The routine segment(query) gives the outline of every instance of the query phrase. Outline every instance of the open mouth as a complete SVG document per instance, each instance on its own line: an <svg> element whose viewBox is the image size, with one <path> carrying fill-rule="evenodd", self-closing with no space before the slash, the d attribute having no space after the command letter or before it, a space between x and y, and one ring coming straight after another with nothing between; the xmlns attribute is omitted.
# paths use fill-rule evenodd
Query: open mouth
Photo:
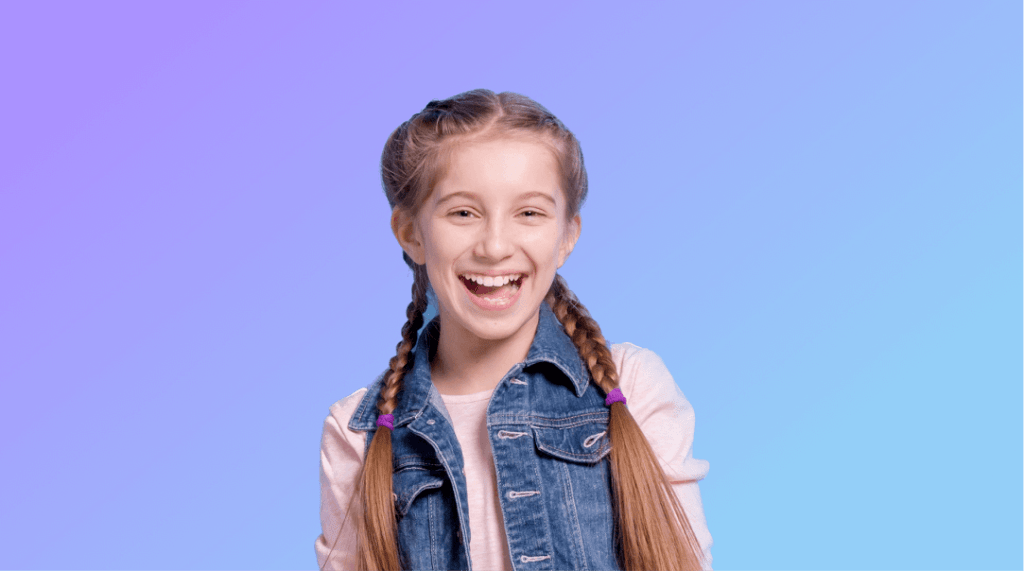
<svg viewBox="0 0 1024 571"><path fill-rule="evenodd" d="M469 292L478 297L497 300L504 299L509 299L514 296L521 286L527 275L521 274L501 285L494 285L488 286L467 278L464 274L459 276L460 280Z"/></svg>

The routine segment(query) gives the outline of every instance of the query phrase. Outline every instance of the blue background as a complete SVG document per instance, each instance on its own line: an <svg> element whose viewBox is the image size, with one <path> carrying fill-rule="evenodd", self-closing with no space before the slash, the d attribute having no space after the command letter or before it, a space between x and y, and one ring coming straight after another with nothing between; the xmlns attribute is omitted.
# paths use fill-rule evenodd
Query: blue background
<svg viewBox="0 0 1024 571"><path fill-rule="evenodd" d="M578 3L100 2L0 3L0 459L0 568L313 569L319 505L318 448L327 406L371 381L386 365L400 337L412 276L389 229L378 160L387 134L429 101L479 87L524 93L551 109L582 141L590 180L582 237L562 273L613 342L630 341L659 353L697 411L694 455L712 463L701 487L717 569L1002 569L1022 567L1022 9L1021 2L853 2Z"/></svg>

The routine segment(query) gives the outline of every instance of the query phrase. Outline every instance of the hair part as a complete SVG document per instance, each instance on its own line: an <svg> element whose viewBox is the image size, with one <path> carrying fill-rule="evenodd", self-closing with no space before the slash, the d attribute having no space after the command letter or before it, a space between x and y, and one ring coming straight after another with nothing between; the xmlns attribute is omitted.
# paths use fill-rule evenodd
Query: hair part
<svg viewBox="0 0 1024 571"><path fill-rule="evenodd" d="M548 145L557 164L566 201L566 218L570 219L580 211L587 195L588 183L580 144L573 134L548 110L528 97L511 92L495 93L484 88L455 95L449 99L431 101L425 108L393 131L386 141L381 158L381 173L384 192L392 209L397 208L415 216L437 185L445 177L453 153L463 145L510 137L521 137Z"/></svg>
<svg viewBox="0 0 1024 571"><path fill-rule="evenodd" d="M381 157L382 184L390 206L415 216L438 182L442 180L452 153L459 145L504 136L534 136L551 147L558 164L566 200L566 220L571 220L581 209L587 194L587 179L581 147L573 134L548 110L528 97L510 92L497 93L482 88L430 103L389 135ZM629 571L656 569L667 571L701 569L701 550L684 512L647 439L623 403L614 403L610 408L608 425L615 536L620 566ZM359 479L362 517L357 518L359 568L363 571L398 571L401 565L397 539L397 521L392 493L393 466L390 429L378 427L372 438ZM557 273L545 299L580 353L596 385L607 393L618 386L618 373L600 328ZM410 355L427 306L427 270L403 252L403 258L413 271L412 301L407 308L407 318L395 355L390 361L377 407L382 415L393 412L401 382L411 366Z"/></svg>

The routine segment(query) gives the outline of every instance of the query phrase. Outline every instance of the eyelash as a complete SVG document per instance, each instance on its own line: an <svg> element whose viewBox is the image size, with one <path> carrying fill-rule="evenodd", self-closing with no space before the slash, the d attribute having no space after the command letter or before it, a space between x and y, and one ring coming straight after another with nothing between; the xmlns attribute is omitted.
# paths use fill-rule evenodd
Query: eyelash
<svg viewBox="0 0 1024 571"><path fill-rule="evenodd" d="M535 215L528 218L536 218L544 216L541 212L533 210L527 210L520 214L532 213ZM454 211L449 214L449 216L456 215L466 212L471 212L467 210L457 210L459 211ZM455 217L464 218L459 216Z"/></svg>

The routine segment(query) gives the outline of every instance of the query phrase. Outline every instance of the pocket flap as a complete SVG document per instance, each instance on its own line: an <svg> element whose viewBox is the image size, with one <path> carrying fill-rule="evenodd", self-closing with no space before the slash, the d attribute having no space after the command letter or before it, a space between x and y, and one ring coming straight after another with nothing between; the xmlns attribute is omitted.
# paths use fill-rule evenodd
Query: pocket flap
<svg viewBox="0 0 1024 571"><path fill-rule="evenodd" d="M537 448L548 455L567 461L590 464L596 463L609 453L611 447L607 432L607 423L591 422L574 426L560 427L548 427L532 426Z"/></svg>
<svg viewBox="0 0 1024 571"><path fill-rule="evenodd" d="M393 491L395 495L395 506L401 516L405 516L416 497L427 490L440 488L445 480L429 469L421 466L414 466L400 469L393 474Z"/></svg>

